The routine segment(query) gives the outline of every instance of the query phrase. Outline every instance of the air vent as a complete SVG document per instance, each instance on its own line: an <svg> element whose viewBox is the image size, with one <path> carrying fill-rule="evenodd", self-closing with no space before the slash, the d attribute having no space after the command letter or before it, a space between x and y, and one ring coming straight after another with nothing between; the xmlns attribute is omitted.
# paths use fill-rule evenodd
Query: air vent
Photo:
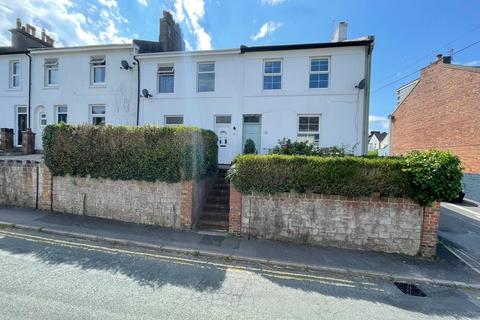
<svg viewBox="0 0 480 320"><path fill-rule="evenodd" d="M394 283L404 294L413 296L424 297L427 295L415 285L401 282L396 282Z"/></svg>

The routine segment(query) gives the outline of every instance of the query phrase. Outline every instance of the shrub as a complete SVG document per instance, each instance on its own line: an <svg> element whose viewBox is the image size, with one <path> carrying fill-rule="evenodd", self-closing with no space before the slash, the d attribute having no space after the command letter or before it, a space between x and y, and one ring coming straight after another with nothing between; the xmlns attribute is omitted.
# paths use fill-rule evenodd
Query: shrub
<svg viewBox="0 0 480 320"><path fill-rule="evenodd" d="M138 180L175 182L194 179L213 174L217 167L217 137L212 131L183 126L169 127L147 126L143 127L123 126L93 126L89 125L73 126L62 124L46 126L43 133L43 142L45 163L54 175L90 176L96 178L105 178L127 180L133 179Z"/></svg>
<svg viewBox="0 0 480 320"><path fill-rule="evenodd" d="M228 177L237 189L243 193L257 192L266 193L288 192L292 191L301 192L309 192L350 196L370 196L373 192L377 192L384 196L403 196L409 193L402 169L402 160L393 158L381 159L372 159L357 157L328 157L306 156L270 155L245 155L236 157L234 166L229 170Z"/></svg>
<svg viewBox="0 0 480 320"><path fill-rule="evenodd" d="M403 171L411 184L411 197L423 205L429 205L436 200L452 200L458 197L461 190L461 182L462 176L461 163L458 157L447 151L428 150L430 151L420 152L416 151L412 152L405 157Z"/></svg>
<svg viewBox="0 0 480 320"><path fill-rule="evenodd" d="M335 147L337 146L329 147L319 148L310 143L306 142L298 141L293 141L290 139L284 138L278 141L278 145L273 148L271 154L295 155L318 156L345 156L350 153L346 151L344 147Z"/></svg>
<svg viewBox="0 0 480 320"><path fill-rule="evenodd" d="M257 153L256 146L255 147L255 142L251 139L246 139L244 149L244 154L253 154Z"/></svg>
<svg viewBox="0 0 480 320"><path fill-rule="evenodd" d="M413 199L423 206L427 206L436 200L453 198L457 196L460 190L460 181L462 176L459 159L450 153L437 151L430 151L422 153L415 152L408 155L404 158L398 157L330 157L275 155L248 155L238 156L228 174L229 179L238 190L243 193L257 192L264 193L271 193L295 191L300 193L307 192L347 196L369 196L373 193L378 193L382 196L402 197L407 196Z"/></svg>
<svg viewBox="0 0 480 320"><path fill-rule="evenodd" d="M373 157L377 157L378 155L378 150L369 150L368 152L368 156Z"/></svg>

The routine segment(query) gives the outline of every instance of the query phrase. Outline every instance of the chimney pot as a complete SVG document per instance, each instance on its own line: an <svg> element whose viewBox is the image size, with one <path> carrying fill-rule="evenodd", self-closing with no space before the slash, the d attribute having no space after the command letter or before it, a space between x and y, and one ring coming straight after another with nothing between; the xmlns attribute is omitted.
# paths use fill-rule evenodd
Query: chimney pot
<svg viewBox="0 0 480 320"><path fill-rule="evenodd" d="M16 27L17 29L21 29L22 25L21 20L22 19L18 18L16 20Z"/></svg>
<svg viewBox="0 0 480 320"><path fill-rule="evenodd" d="M436 56L438 61L442 59L443 58L443 54L437 54Z"/></svg>

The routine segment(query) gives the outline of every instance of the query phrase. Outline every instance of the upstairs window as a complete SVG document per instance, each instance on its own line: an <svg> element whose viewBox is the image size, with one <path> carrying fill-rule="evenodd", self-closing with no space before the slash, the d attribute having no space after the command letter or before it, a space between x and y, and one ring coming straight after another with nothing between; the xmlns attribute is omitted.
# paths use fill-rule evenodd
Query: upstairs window
<svg viewBox="0 0 480 320"><path fill-rule="evenodd" d="M183 125L184 121L184 120L183 116L179 115L181 116L165 116L165 125Z"/></svg>
<svg viewBox="0 0 480 320"><path fill-rule="evenodd" d="M56 106L57 122L57 123L61 123L62 122L66 124L68 123L68 107L66 106Z"/></svg>
<svg viewBox="0 0 480 320"><path fill-rule="evenodd" d="M105 57L91 57L90 63L91 75L91 85L101 85L105 84L106 68L106 62Z"/></svg>
<svg viewBox="0 0 480 320"><path fill-rule="evenodd" d="M264 61L263 76L263 90L276 90L281 89L282 71L282 60L275 60L273 61Z"/></svg>
<svg viewBox="0 0 480 320"><path fill-rule="evenodd" d="M90 113L91 123L94 125L105 125L105 113L106 113L105 109L105 105L91 105L90 108Z"/></svg>
<svg viewBox="0 0 480 320"><path fill-rule="evenodd" d="M313 58L310 62L310 67L309 88L328 88L329 84L329 58Z"/></svg>
<svg viewBox="0 0 480 320"><path fill-rule="evenodd" d="M44 67L45 73L45 86L58 86L59 80L59 66L58 59L45 59Z"/></svg>
<svg viewBox="0 0 480 320"><path fill-rule="evenodd" d="M10 73L9 87L13 89L17 89L20 88L20 63L17 59L17 61L10 61Z"/></svg>
<svg viewBox="0 0 480 320"><path fill-rule="evenodd" d="M162 64L157 67L158 78L158 92L161 93L173 93L174 91L174 65L172 64Z"/></svg>
<svg viewBox="0 0 480 320"><path fill-rule="evenodd" d="M298 128L297 141L308 142L318 147L319 145L319 125L320 115L298 115Z"/></svg>
<svg viewBox="0 0 480 320"><path fill-rule="evenodd" d="M197 84L197 91L200 92L213 92L215 89L215 63L211 62L207 63L199 63L198 65Z"/></svg>

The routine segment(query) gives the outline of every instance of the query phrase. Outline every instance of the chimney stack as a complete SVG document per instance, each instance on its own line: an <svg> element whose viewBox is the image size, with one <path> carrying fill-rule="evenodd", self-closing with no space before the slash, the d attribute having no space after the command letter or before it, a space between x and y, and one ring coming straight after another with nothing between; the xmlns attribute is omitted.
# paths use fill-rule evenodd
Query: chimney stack
<svg viewBox="0 0 480 320"><path fill-rule="evenodd" d="M45 42L46 42L46 33L45 29L42 29L41 36L41 40Z"/></svg>
<svg viewBox="0 0 480 320"><path fill-rule="evenodd" d="M347 33L348 23L346 22L340 22L335 31L333 37L332 42L339 42L347 40Z"/></svg>
<svg viewBox="0 0 480 320"><path fill-rule="evenodd" d="M16 21L16 27L17 29L21 29L22 27L21 19L19 18L17 18Z"/></svg>

